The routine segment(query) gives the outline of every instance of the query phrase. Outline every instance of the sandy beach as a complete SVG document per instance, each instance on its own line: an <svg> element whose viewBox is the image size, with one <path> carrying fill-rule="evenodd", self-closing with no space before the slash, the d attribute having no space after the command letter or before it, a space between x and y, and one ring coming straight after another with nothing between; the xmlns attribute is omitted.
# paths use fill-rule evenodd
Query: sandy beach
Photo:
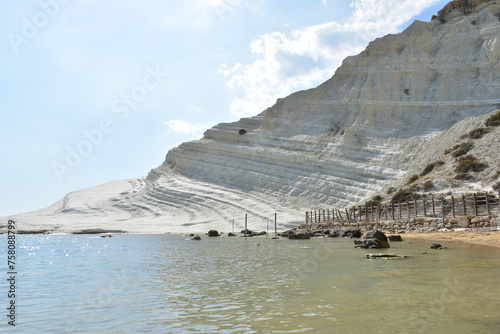
<svg viewBox="0 0 500 334"><path fill-rule="evenodd" d="M477 229L469 230L457 231L422 232L418 233L414 232L406 233L402 235L404 239L422 239L440 243L446 246L446 242L450 241L454 242L456 241L479 245L490 246L500 248L500 230L496 230L490 229L486 230L482 229L481 230Z"/></svg>

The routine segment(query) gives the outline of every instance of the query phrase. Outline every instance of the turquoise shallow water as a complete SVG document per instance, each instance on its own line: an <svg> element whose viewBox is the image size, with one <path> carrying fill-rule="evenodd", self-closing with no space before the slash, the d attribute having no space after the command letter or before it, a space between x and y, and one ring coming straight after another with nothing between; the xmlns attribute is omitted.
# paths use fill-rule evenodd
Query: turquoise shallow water
<svg viewBox="0 0 500 334"><path fill-rule="evenodd" d="M2 278L1 291L2 315L1 332L26 333L500 333L500 250L449 242L447 250L430 250L428 241L393 243L388 252L411 256L403 260L369 260L364 257L368 250L354 249L352 240L327 238L294 241L285 239L225 237L213 238L203 237L202 241L191 241L180 235L116 235L111 238L85 235L18 235L17 286L17 314L15 330L6 324L7 280ZM1 248L0 258L6 263L6 247ZM2 276L7 277L7 268L2 265ZM5 247L6 236L0 236Z"/></svg>

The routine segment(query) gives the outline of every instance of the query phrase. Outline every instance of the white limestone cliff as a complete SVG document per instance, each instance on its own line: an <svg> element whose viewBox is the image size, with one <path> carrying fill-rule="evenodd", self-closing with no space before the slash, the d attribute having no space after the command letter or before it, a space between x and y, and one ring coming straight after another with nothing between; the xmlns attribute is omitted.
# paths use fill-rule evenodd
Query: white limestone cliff
<svg viewBox="0 0 500 334"><path fill-rule="evenodd" d="M444 159L446 163L425 178L434 180L433 191L451 191L489 190L498 177L499 155L499 127L477 140L471 152L490 166L467 182L452 179L456 161L442 153L455 145L461 136L476 128L483 126L485 119L500 107L500 1L491 1L477 1L476 7L464 14L460 7L450 6L431 22L415 22L400 34L386 36L374 41L359 55L346 58L332 78L316 88L298 92L277 101L275 105L256 116L231 123L220 124L206 131L202 139L185 143L169 151L163 164L141 179L116 181L106 185L74 192L48 208L15 217L29 227L59 231L69 231L87 228L112 228L135 232L165 232L206 231L213 228L229 232L235 218L237 230L241 228L244 214L249 213L250 227L263 229L276 211L281 228L293 226L304 221L304 211L320 207L345 207L364 202L375 194L385 194L390 187L402 187L410 175L417 174L430 162Z"/></svg>

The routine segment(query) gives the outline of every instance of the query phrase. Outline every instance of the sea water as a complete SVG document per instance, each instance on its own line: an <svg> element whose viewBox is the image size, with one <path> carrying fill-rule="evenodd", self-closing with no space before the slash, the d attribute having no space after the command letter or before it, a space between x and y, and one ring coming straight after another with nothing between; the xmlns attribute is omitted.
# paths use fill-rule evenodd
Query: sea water
<svg viewBox="0 0 500 334"><path fill-rule="evenodd" d="M500 333L500 249L449 242L448 249L432 250L428 241L393 242L391 248L380 251L410 257L396 260L368 259L364 256L374 250L353 249L353 239L315 238L308 240L273 239L266 237L202 237L202 241L193 241L183 235L114 235L111 239L93 235L17 235L16 327L7 325L7 267L2 265L4 278L1 285L1 333L260 333ZM2 243L1 261L7 263L6 236L0 236Z"/></svg>

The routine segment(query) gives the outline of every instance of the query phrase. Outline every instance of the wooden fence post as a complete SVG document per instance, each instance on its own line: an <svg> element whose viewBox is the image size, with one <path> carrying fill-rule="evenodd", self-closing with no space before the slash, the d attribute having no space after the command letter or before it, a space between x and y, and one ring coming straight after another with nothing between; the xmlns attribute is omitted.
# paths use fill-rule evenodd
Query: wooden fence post
<svg viewBox="0 0 500 334"><path fill-rule="evenodd" d="M406 201L407 210L407 214L408 224L410 220L410 212L409 203L410 202Z"/></svg>
<svg viewBox="0 0 500 334"><path fill-rule="evenodd" d="M341 222L344 222L344 219L342 215L340 210L338 208L337 210L337 214L340 218Z"/></svg>
<svg viewBox="0 0 500 334"><path fill-rule="evenodd" d="M399 217L401 221L402 219L402 207L401 209L402 204L400 200L398 203L399 211Z"/></svg>
<svg viewBox="0 0 500 334"><path fill-rule="evenodd" d="M444 224L445 221L445 205L444 196L441 200L442 204L442 220Z"/></svg>
<svg viewBox="0 0 500 334"><path fill-rule="evenodd" d="M426 204L425 199L422 200L423 206L424 219L426 216Z"/></svg>
<svg viewBox="0 0 500 334"><path fill-rule="evenodd" d="M468 216L467 215L466 200L465 195L462 194L462 198L463 214L464 216Z"/></svg>
<svg viewBox="0 0 500 334"><path fill-rule="evenodd" d="M474 210L475 216L478 216L477 203L476 193L473 194L474 204Z"/></svg>
<svg viewBox="0 0 500 334"><path fill-rule="evenodd" d="M395 219L394 210L394 206L392 202L391 203L391 208L390 215L392 220L394 221ZM385 206L387 210L388 213L389 211L389 210L386 204Z"/></svg>
<svg viewBox="0 0 500 334"><path fill-rule="evenodd" d="M245 213L245 228L244 233L246 237L247 234L247 230L248 232L247 227L247 213Z"/></svg>
<svg viewBox="0 0 500 334"><path fill-rule="evenodd" d="M457 217L456 216L455 211L455 206L454 197L455 196L451 195L452 209L453 218Z"/></svg>
<svg viewBox="0 0 500 334"><path fill-rule="evenodd" d="M433 217L436 217L435 210L435 202L433 194L432 197L432 205Z"/></svg>
<svg viewBox="0 0 500 334"><path fill-rule="evenodd" d="M485 196L486 196L486 201L487 215L490 216L491 216L490 205L489 200L489 196L488 191Z"/></svg>

